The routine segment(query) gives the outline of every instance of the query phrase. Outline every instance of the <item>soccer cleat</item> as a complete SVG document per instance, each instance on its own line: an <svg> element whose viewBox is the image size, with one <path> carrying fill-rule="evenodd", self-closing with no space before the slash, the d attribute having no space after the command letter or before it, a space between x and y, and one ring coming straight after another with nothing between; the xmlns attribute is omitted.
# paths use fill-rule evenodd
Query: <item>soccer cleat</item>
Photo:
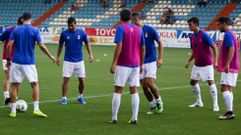
<svg viewBox="0 0 241 135"><path fill-rule="evenodd" d="M86 104L86 102L84 98L85 97L80 97L76 100L80 103L78 104Z"/></svg>
<svg viewBox="0 0 241 135"><path fill-rule="evenodd" d="M213 105L213 110L214 112L218 112L219 110L219 106L217 105Z"/></svg>
<svg viewBox="0 0 241 135"><path fill-rule="evenodd" d="M150 115L155 113L156 107L152 107L151 106L150 111L149 111L146 113Z"/></svg>
<svg viewBox="0 0 241 135"><path fill-rule="evenodd" d="M234 119L234 115L235 116L233 112L232 111L228 111L223 115L219 116L219 118L217 119L222 120L229 120Z"/></svg>
<svg viewBox="0 0 241 135"><path fill-rule="evenodd" d="M33 115L36 116L44 118L47 118L47 115L43 113L39 110L40 111L33 111Z"/></svg>
<svg viewBox="0 0 241 135"><path fill-rule="evenodd" d="M137 120L131 120L127 122L130 124L137 125Z"/></svg>
<svg viewBox="0 0 241 135"><path fill-rule="evenodd" d="M163 106L163 102L159 102L161 103L157 103L156 112L157 113L162 113L164 109Z"/></svg>
<svg viewBox="0 0 241 135"><path fill-rule="evenodd" d="M4 102L5 102L5 105L8 105L10 103L11 99L10 98L6 98Z"/></svg>
<svg viewBox="0 0 241 135"><path fill-rule="evenodd" d="M204 106L202 102L197 102L191 105L188 106L191 108L196 108L203 107Z"/></svg>
<svg viewBox="0 0 241 135"><path fill-rule="evenodd" d="M61 101L62 106L63 105L67 105L67 99L62 98Z"/></svg>
<svg viewBox="0 0 241 135"><path fill-rule="evenodd" d="M110 120L109 123L112 124L117 124L117 120Z"/></svg>
<svg viewBox="0 0 241 135"><path fill-rule="evenodd" d="M12 113L12 111L9 115L9 117L14 118L16 117L16 113Z"/></svg>

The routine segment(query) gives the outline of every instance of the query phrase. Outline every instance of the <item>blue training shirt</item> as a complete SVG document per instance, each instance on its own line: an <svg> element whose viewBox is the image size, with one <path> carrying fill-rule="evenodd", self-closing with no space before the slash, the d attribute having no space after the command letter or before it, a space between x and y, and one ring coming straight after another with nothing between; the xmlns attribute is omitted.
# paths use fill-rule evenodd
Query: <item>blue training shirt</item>
<svg viewBox="0 0 241 135"><path fill-rule="evenodd" d="M156 42L160 41L160 36L157 31L153 27L148 25L144 25L142 29L144 33L145 41L146 49L146 53L144 63L148 63L156 61L157 58L156 53L155 40Z"/></svg>
<svg viewBox="0 0 241 135"><path fill-rule="evenodd" d="M233 36L231 32L230 31L226 31L228 32L225 32L224 39L224 43L225 47L229 47L234 46Z"/></svg>
<svg viewBox="0 0 241 135"><path fill-rule="evenodd" d="M10 28L7 28L0 36L0 41L4 42L8 40L9 40L10 36Z"/></svg>
<svg viewBox="0 0 241 135"><path fill-rule="evenodd" d="M77 28L75 32L73 32L68 29L64 30L61 34L59 41L59 44L63 45L65 42L65 50L64 61L73 62L78 62L83 60L82 47L82 45L83 41L86 45L88 43L87 34L81 29Z"/></svg>
<svg viewBox="0 0 241 135"><path fill-rule="evenodd" d="M42 40L40 36L40 31L36 28L29 24L24 24L20 26L15 28L12 33L10 37L10 40L14 40L15 48L14 56L13 57L12 61L13 63L22 64L35 64L35 56L34 54L35 42L42 42Z"/></svg>

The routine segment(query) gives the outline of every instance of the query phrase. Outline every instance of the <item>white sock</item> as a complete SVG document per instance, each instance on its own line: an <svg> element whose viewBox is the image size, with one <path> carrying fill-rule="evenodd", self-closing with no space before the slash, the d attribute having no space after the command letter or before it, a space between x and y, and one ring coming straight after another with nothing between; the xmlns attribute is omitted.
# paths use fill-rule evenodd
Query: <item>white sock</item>
<svg viewBox="0 0 241 135"><path fill-rule="evenodd" d="M12 103L11 106L11 113L16 113L16 102L14 103Z"/></svg>
<svg viewBox="0 0 241 135"><path fill-rule="evenodd" d="M82 95L84 94L81 94L80 93L79 98L84 96Z"/></svg>
<svg viewBox="0 0 241 135"><path fill-rule="evenodd" d="M199 84L197 82L197 84L192 86L194 94L196 98L196 102L201 103L202 103L201 92Z"/></svg>
<svg viewBox="0 0 241 135"><path fill-rule="evenodd" d="M67 99L66 95L65 97L62 97L62 99L67 100Z"/></svg>
<svg viewBox="0 0 241 135"><path fill-rule="evenodd" d="M34 111L39 111L39 101L34 101L33 103Z"/></svg>
<svg viewBox="0 0 241 135"><path fill-rule="evenodd" d="M161 103L162 101L161 97L160 95L158 99L156 99L156 103Z"/></svg>
<svg viewBox="0 0 241 135"><path fill-rule="evenodd" d="M138 118L139 107L140 101L139 95L140 94L136 93L131 95L132 97L132 111L133 115L132 116L132 120L137 120Z"/></svg>
<svg viewBox="0 0 241 135"><path fill-rule="evenodd" d="M120 106L121 100L121 94L117 93L113 93L112 104L112 120L117 120L118 111Z"/></svg>
<svg viewBox="0 0 241 135"><path fill-rule="evenodd" d="M232 97L229 91L224 91L223 94L224 101L227 109L227 111L232 111L232 109L231 106L232 108L232 103L231 99Z"/></svg>
<svg viewBox="0 0 241 135"><path fill-rule="evenodd" d="M210 85L210 92L213 100L213 104L216 105L218 105L218 99L217 92L217 88L215 84L211 84L213 85Z"/></svg>
<svg viewBox="0 0 241 135"><path fill-rule="evenodd" d="M231 108L232 111L233 109L233 101L234 97L233 96L233 92L230 92L231 104L230 108Z"/></svg>
<svg viewBox="0 0 241 135"><path fill-rule="evenodd" d="M4 96L4 99L6 99L10 97L9 95L9 91L5 91L3 92Z"/></svg>
<svg viewBox="0 0 241 135"><path fill-rule="evenodd" d="M156 103L154 99L153 101L149 102L149 104L151 108L156 107Z"/></svg>

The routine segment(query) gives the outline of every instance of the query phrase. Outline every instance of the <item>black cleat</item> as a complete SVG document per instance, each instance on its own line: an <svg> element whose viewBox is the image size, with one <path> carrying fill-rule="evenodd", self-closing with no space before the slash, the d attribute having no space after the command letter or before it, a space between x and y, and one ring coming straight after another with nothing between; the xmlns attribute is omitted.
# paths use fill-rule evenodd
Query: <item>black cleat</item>
<svg viewBox="0 0 241 135"><path fill-rule="evenodd" d="M130 124L137 125L137 120L131 120L127 122Z"/></svg>
<svg viewBox="0 0 241 135"><path fill-rule="evenodd" d="M234 119L234 115L235 116L233 112L232 111L228 111L223 115L219 116L219 118L217 119L222 120L230 120Z"/></svg>
<svg viewBox="0 0 241 135"><path fill-rule="evenodd" d="M4 102L5 102L5 105L8 105L11 101L11 99L10 98L6 98Z"/></svg>

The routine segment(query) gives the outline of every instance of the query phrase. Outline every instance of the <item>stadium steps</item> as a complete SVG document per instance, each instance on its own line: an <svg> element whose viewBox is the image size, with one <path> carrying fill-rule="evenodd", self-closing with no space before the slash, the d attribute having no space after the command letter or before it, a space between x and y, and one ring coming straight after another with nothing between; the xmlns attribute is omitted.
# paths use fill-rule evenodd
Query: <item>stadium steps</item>
<svg viewBox="0 0 241 135"><path fill-rule="evenodd" d="M219 12L219 13L213 20L205 29L206 30L216 30L217 28L216 21L219 17L224 16L229 16L230 12L231 14L235 8L236 8L237 4L229 4L225 6L221 12Z"/></svg>
<svg viewBox="0 0 241 135"><path fill-rule="evenodd" d="M49 10L46 12L35 21L34 21L32 25L34 26L38 26L43 22L57 11L64 6L67 2L60 2L58 3Z"/></svg>
<svg viewBox="0 0 241 135"><path fill-rule="evenodd" d="M143 9L145 8L146 4L142 3L138 3L140 4L135 5L132 10L134 12L139 12ZM121 24L121 21L119 21L112 27L115 28L120 24Z"/></svg>

